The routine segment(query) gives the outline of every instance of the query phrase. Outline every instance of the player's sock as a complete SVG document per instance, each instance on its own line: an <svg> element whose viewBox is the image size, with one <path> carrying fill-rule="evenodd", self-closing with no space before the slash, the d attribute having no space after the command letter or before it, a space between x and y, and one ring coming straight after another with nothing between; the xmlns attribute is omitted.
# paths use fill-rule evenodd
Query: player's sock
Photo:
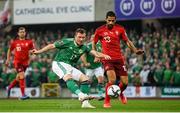
<svg viewBox="0 0 180 113"><path fill-rule="evenodd" d="M83 93L88 94L89 94L90 90L90 86L89 81L83 81L82 83L81 81L80 89Z"/></svg>
<svg viewBox="0 0 180 113"><path fill-rule="evenodd" d="M121 88L121 93L127 88L127 84L123 84L121 81L119 84L120 90Z"/></svg>
<svg viewBox="0 0 180 113"><path fill-rule="evenodd" d="M18 81L15 79L14 79L9 86L8 89L9 90L14 87L17 83Z"/></svg>
<svg viewBox="0 0 180 113"><path fill-rule="evenodd" d="M73 93L77 94L77 95L81 92L78 86L74 81L73 79L70 79L66 81L66 84L69 90Z"/></svg>
<svg viewBox="0 0 180 113"><path fill-rule="evenodd" d="M20 79L19 82L19 84L22 96L26 95L25 94L25 80L24 79Z"/></svg>
<svg viewBox="0 0 180 113"><path fill-rule="evenodd" d="M97 87L98 89L98 95L101 96L102 96L104 92L103 88L103 84L102 83L98 83Z"/></svg>
<svg viewBox="0 0 180 113"><path fill-rule="evenodd" d="M107 83L105 87L105 103L108 102L110 102L110 98L107 93L108 87L112 85L112 83Z"/></svg>

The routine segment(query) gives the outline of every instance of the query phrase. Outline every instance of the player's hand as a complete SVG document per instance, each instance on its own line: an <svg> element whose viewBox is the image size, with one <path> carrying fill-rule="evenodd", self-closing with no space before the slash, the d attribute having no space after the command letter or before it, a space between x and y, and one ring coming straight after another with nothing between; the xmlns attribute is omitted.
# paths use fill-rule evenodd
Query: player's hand
<svg viewBox="0 0 180 113"><path fill-rule="evenodd" d="M138 49L135 53L138 55L144 54L144 50Z"/></svg>
<svg viewBox="0 0 180 113"><path fill-rule="evenodd" d="M39 50L33 49L32 52L32 54L37 55L35 54L39 54L38 51Z"/></svg>
<svg viewBox="0 0 180 113"><path fill-rule="evenodd" d="M104 55L104 59L109 60L112 58L108 55Z"/></svg>
<svg viewBox="0 0 180 113"><path fill-rule="evenodd" d="M95 57L94 60L95 63L97 63L101 61L101 59L97 57Z"/></svg>
<svg viewBox="0 0 180 113"><path fill-rule="evenodd" d="M29 53L32 55L36 55L34 53L35 49L31 50L30 51Z"/></svg>

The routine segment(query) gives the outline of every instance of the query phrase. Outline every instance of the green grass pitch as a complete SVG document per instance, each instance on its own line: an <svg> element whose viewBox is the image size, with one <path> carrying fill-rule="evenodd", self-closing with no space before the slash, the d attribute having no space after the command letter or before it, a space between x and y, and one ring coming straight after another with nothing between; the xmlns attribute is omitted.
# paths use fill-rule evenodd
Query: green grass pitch
<svg viewBox="0 0 180 113"><path fill-rule="evenodd" d="M175 100L170 100L164 99L166 100L160 99L129 99L127 104L125 105L121 104L118 100L118 99L111 100L112 108L106 108L106 109L102 107L103 103L103 101L91 100L92 105L96 106L96 108L94 109L85 109L81 108L81 106L80 102L76 99L31 99L23 101L21 101L17 99L1 99L0 102L0 112L46 112L180 112L180 101L179 99Z"/></svg>

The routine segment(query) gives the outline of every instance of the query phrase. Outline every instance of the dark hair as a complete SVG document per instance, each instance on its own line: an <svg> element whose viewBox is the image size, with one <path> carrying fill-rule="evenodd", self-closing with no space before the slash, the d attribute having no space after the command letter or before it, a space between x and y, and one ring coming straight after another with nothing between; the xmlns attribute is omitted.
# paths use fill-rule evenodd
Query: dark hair
<svg viewBox="0 0 180 113"><path fill-rule="evenodd" d="M86 33L86 30L82 28L78 28L77 30L76 28L75 35L77 33L81 33L82 34Z"/></svg>
<svg viewBox="0 0 180 113"><path fill-rule="evenodd" d="M23 30L27 31L26 30L25 27L20 27L19 26L18 31Z"/></svg>
<svg viewBox="0 0 180 113"><path fill-rule="evenodd" d="M116 17L116 14L112 11L108 11L106 14L106 18L108 18L108 16L113 17L117 18Z"/></svg>

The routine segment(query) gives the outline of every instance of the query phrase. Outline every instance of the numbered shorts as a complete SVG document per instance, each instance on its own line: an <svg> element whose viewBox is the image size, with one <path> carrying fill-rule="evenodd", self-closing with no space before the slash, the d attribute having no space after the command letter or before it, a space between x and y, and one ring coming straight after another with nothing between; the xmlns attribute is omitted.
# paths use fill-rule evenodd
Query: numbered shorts
<svg viewBox="0 0 180 113"><path fill-rule="evenodd" d="M52 64L52 68L53 72L57 74L59 77L61 79L68 74L71 74L73 79L77 81L79 81L80 77L80 75L84 74L79 70L75 68L69 64L62 62L53 61Z"/></svg>
<svg viewBox="0 0 180 113"><path fill-rule="evenodd" d="M21 63L19 62L15 62L13 63L14 65L15 70L16 68L17 73L24 72L25 72L28 66L28 63L24 62L26 63L22 62Z"/></svg>
<svg viewBox="0 0 180 113"><path fill-rule="evenodd" d="M124 60L112 60L114 61L108 60L110 61L103 61L103 64L105 72L109 70L115 70L116 76L128 76L127 71L127 69L125 65Z"/></svg>
<svg viewBox="0 0 180 113"><path fill-rule="evenodd" d="M86 74L89 78L93 78L91 77L95 75L97 79L99 76L103 76L104 74L104 69L103 71L102 67L97 67L99 68L91 69L85 69Z"/></svg>

